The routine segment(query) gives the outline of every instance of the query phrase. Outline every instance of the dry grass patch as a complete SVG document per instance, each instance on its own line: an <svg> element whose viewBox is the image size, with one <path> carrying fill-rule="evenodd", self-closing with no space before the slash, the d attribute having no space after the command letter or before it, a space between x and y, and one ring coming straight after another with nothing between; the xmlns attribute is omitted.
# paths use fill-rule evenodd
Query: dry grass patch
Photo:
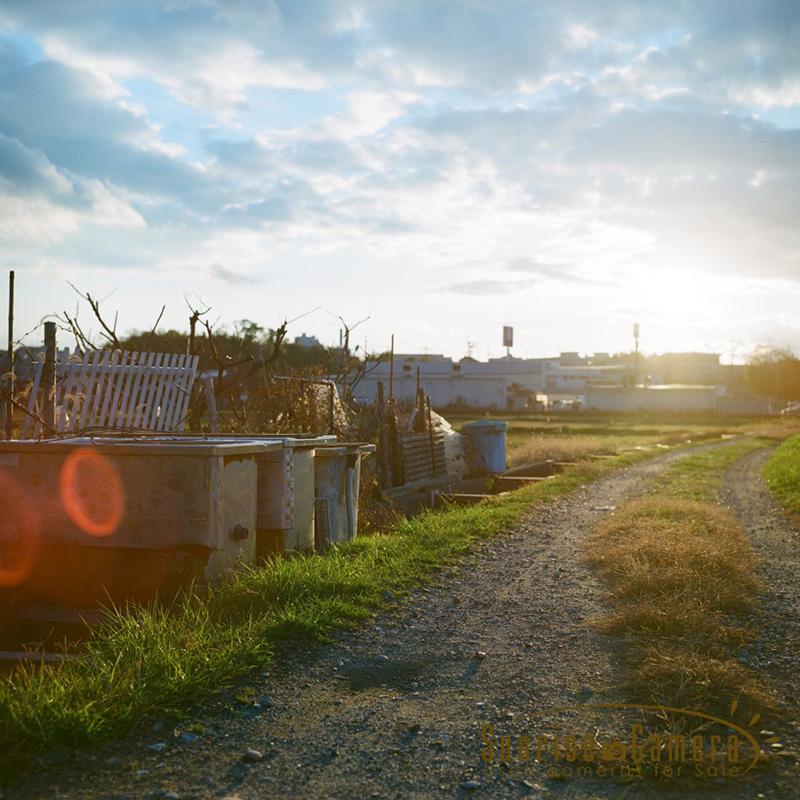
<svg viewBox="0 0 800 800"><path fill-rule="evenodd" d="M725 509L709 503L657 495L634 500L605 520L586 543L587 556L611 591L612 612L595 622L604 631L623 635L629 648L630 688L638 700L686 708L724 711L735 697L766 713L774 708L767 691L756 676L735 660L738 649L751 635L745 620L756 608L761 587L755 573L757 562L742 525Z"/></svg>
<svg viewBox="0 0 800 800"><path fill-rule="evenodd" d="M705 653L692 652L679 645L660 644L634 651L632 655L633 666L629 687L633 694L662 705L687 709L705 709L725 716L732 699L736 699L740 707L750 713L772 714L777 710L773 699L755 674L731 658L710 656Z"/></svg>
<svg viewBox="0 0 800 800"><path fill-rule="evenodd" d="M800 416L782 416L763 419L753 423L747 426L747 433L760 437L782 441L792 436L800 434Z"/></svg>
<svg viewBox="0 0 800 800"><path fill-rule="evenodd" d="M678 606L667 606L660 602L649 600L610 613L595 624L606 633L612 634L631 635L637 639L661 638L690 640L693 649L712 656L726 653L728 649L744 646L752 637L752 631L746 628L730 625L724 615L700 607Z"/></svg>
<svg viewBox="0 0 800 800"><path fill-rule="evenodd" d="M588 435L567 435L557 436L549 434L531 434L516 446L511 448L509 452L509 463L518 464L543 461L549 459L556 461L575 461L584 460L593 455L615 453L615 448L608 437L604 437Z"/></svg>
<svg viewBox="0 0 800 800"><path fill-rule="evenodd" d="M582 461L598 455L612 455L643 448L653 448L660 444L672 445L685 442L688 438L684 435L625 436L580 434L573 433L561 435L534 433L519 441L510 440L509 455L509 464L514 465L547 460L562 461Z"/></svg>
<svg viewBox="0 0 800 800"><path fill-rule="evenodd" d="M611 428L607 434L585 434L571 431L564 433L529 433L513 429L509 432L508 443L509 450L508 455L509 463L513 466L525 463L548 460L561 461L582 461L598 455L612 455L639 449L655 448L659 445L668 446L687 443L687 441L708 438L717 434L700 433L693 436L685 432L676 432L660 434L615 434Z"/></svg>
<svg viewBox="0 0 800 800"><path fill-rule="evenodd" d="M666 609L681 607L708 612L749 612L760 587L754 573L756 560L742 527L728 511L708 503L655 496L632 501L601 524L588 544L592 560L611 587L615 600L636 603L642 600L656 601Z"/></svg>

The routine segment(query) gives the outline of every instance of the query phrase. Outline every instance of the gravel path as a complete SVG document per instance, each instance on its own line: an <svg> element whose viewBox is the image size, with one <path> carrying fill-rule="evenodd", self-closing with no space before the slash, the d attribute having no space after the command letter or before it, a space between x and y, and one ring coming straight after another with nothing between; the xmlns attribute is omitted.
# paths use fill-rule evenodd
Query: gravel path
<svg viewBox="0 0 800 800"><path fill-rule="evenodd" d="M753 546L761 559L760 573L767 588L756 624L759 637L741 653L740 660L755 669L767 679L786 708L786 723L772 727L781 738L783 748L776 760L777 777L768 796L794 798L800 797L800 701L797 694L800 689L800 527L784 513L770 495L762 476L762 466L773 450L754 452L737 463L727 473L722 500L744 523Z"/></svg>
<svg viewBox="0 0 800 800"><path fill-rule="evenodd" d="M682 454L672 453L617 472L532 515L513 533L485 544L470 557L440 576L437 585L415 592L391 612L376 617L373 623L311 654L287 650L259 680L220 695L219 699L180 725L148 729L113 746L43 762L43 770L10 797L111 798L340 798L517 797L608 798L643 797L643 787L604 780L551 780L541 774L513 777L485 769L480 757L482 723L491 721L501 733L534 735L541 726L564 723L565 714L541 710L561 705L623 701L615 643L585 626L585 621L605 609L603 591L579 556L580 541L611 508L640 492L645 481ZM707 797L757 797L758 788L714 784ZM798 603L798 574L788 556L781 576L794 604ZM619 722L610 717L598 723L603 736ZM237 702L234 697L250 691L257 702ZM655 796L686 797L685 791L675 790ZM259 750L253 760L242 758L248 749ZM744 493L747 473L735 485ZM785 667L774 663L777 675Z"/></svg>

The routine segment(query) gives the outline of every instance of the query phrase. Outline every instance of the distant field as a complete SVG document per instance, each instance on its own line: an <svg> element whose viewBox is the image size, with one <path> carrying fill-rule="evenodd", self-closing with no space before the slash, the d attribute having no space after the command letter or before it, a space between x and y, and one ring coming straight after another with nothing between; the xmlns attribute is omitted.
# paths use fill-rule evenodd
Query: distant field
<svg viewBox="0 0 800 800"><path fill-rule="evenodd" d="M505 420L508 424L507 453L510 466L547 459L570 461L581 460L596 455L606 455L620 453L631 449L675 444L727 434L733 435L750 433L781 439L800 431L800 420L777 418L758 420L727 419L716 416L672 416L660 418L651 416L620 416L550 415L539 414L527 416L495 414L489 418ZM474 415L450 415L446 417L457 430L465 423L482 417Z"/></svg>

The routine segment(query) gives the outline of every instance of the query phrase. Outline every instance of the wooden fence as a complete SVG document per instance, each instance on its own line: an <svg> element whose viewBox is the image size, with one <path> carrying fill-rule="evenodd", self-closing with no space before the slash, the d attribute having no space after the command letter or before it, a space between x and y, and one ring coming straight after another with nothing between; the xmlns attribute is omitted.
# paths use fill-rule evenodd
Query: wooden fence
<svg viewBox="0 0 800 800"><path fill-rule="evenodd" d="M53 412L54 433L78 433L94 431L181 431L185 425L192 388L198 364L198 357L181 354L143 353L123 351L98 350L87 352L80 361L71 360L59 362L55 369L55 388L47 386L44 363L37 364L22 430L22 438L38 437L53 425L43 416L48 405Z"/></svg>

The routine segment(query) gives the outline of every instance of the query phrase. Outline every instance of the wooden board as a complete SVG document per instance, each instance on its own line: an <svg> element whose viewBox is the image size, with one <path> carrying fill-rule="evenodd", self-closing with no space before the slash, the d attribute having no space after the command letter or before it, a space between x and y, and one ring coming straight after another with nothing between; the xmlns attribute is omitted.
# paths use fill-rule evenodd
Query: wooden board
<svg viewBox="0 0 800 800"><path fill-rule="evenodd" d="M499 488L512 489L528 485L532 483L537 483L549 480L555 476L541 477L515 476L495 476L493 479L495 486Z"/></svg>

